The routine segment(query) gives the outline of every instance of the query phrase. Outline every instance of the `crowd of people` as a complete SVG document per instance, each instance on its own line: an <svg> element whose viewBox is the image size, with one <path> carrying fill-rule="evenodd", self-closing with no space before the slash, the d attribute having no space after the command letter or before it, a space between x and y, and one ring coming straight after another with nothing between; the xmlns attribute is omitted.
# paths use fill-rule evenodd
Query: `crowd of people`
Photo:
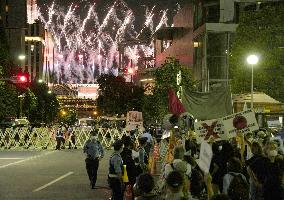
<svg viewBox="0 0 284 200"><path fill-rule="evenodd" d="M180 134L176 131L171 133L169 137L163 138L158 144L150 132L147 132L140 136L138 145L132 140L130 135L123 136L121 140L118 140L113 144L114 152L109 159L109 172L108 179L109 185L112 190L112 200L118 200L127 199L126 195L131 199L144 200L148 199L155 200L186 200L220 199L241 200L280 200L284 199L284 179L283 140L279 139L277 140L267 135L256 134L258 133L244 135L239 134L235 137L225 141L214 141L211 137L208 142L212 146L213 156L211 161L209 173L205 173L199 166L198 161L200 150L200 145L196 138L193 134ZM160 176L158 179L150 173L149 161L152 155L155 144L160 146L161 170ZM123 178L125 171L129 179L127 183L123 182ZM124 169L122 165L126 165L126 171Z"/></svg>

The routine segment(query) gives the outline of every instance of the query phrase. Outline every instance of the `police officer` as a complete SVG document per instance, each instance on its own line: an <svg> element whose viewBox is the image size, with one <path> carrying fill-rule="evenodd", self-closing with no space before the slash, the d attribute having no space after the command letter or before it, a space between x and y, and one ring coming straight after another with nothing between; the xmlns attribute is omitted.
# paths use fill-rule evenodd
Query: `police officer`
<svg viewBox="0 0 284 200"><path fill-rule="evenodd" d="M59 127L56 133L56 139L57 145L56 146L56 150L60 150L61 146L61 142L65 139L63 139L63 134L62 129L63 128Z"/></svg>
<svg viewBox="0 0 284 200"><path fill-rule="evenodd" d="M123 193L124 195L123 188L123 182L122 178L123 172L123 163L122 158L120 154L122 151L123 144L121 140L117 140L113 145L114 149L114 153L111 156L109 160L109 170L108 181L109 185L112 190L112 200L123 200Z"/></svg>
<svg viewBox="0 0 284 200"><path fill-rule="evenodd" d="M98 140L98 139L97 135L93 136L93 134L85 143L83 149L83 150L86 155L85 164L86 162L86 168L90 182L91 189L95 189L96 182L97 178L97 173L99 165L99 161L104 157L104 150L101 144Z"/></svg>

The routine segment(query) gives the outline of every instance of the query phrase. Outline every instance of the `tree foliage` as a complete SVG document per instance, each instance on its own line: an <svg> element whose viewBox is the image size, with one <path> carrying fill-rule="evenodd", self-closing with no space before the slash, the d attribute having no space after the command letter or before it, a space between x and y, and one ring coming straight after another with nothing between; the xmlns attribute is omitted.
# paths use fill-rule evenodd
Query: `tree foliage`
<svg viewBox="0 0 284 200"><path fill-rule="evenodd" d="M246 62L246 57L251 54L257 54L260 58L259 63L254 66L254 91L264 92L277 100L284 101L284 54L284 11L284 6L282 5L272 6L266 5L257 11L245 11L241 16L239 25L237 29L236 36L232 49L232 53L230 57L230 63L231 71L230 71L232 82L232 89L233 93L249 93L251 85L251 67Z"/></svg>
<svg viewBox="0 0 284 200"><path fill-rule="evenodd" d="M120 76L115 77L117 76L105 74L99 77L97 81L98 81L100 93L98 99L97 98L98 109L101 115L111 115L120 114L118 115L125 114L131 110L136 110L140 111L142 107L142 99L144 91L142 88L131 83L126 82L124 78Z"/></svg>
<svg viewBox="0 0 284 200"><path fill-rule="evenodd" d="M195 90L195 86L196 82L194 80L191 69L186 66L182 66L177 59L173 58L168 58L162 66L156 70L154 74L155 80L155 87L152 95L144 97L143 107L143 111L144 119L149 123L153 123L157 121L161 121L166 114L168 114L168 91L171 87L174 91L178 91L177 79L177 75L181 70L182 77L180 85L185 89L192 91Z"/></svg>
<svg viewBox="0 0 284 200"><path fill-rule="evenodd" d="M55 94L51 93L52 94L48 93L49 89L47 85L44 83L39 83L35 81L36 82L32 82L30 86L30 90L34 93L34 97L33 100L37 99L37 103L35 104L31 101L29 101L30 107L28 107L30 114L29 114L31 122L37 123L41 122L50 123L56 118L59 110L59 103L57 99L56 98ZM35 110L31 105L36 105L36 106Z"/></svg>
<svg viewBox="0 0 284 200"><path fill-rule="evenodd" d="M66 114L64 115L61 114L59 117L59 121L64 124L70 125L74 125L76 123L77 119L77 114L76 110L72 109L70 109L66 112L65 110Z"/></svg>

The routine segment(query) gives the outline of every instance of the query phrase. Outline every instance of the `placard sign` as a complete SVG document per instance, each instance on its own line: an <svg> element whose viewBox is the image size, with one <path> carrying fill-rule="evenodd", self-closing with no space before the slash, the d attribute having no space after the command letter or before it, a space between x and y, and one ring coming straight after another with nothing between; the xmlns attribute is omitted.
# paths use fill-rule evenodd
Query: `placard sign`
<svg viewBox="0 0 284 200"><path fill-rule="evenodd" d="M127 125L126 123L126 130L129 131L137 129L144 130L143 125L143 123L142 112L134 111L129 111L127 114L126 121Z"/></svg>
<svg viewBox="0 0 284 200"><path fill-rule="evenodd" d="M227 134L225 134L223 124L221 120L219 119L212 119L214 120L210 120L195 122L194 127L195 127L195 131L200 139L203 140L207 140L211 137L213 137L215 141L216 140L224 140L228 139Z"/></svg>
<svg viewBox="0 0 284 200"><path fill-rule="evenodd" d="M197 163L201 170L206 173L209 173L210 166L213 155L212 148L206 141L203 141L201 144L200 155L198 161L197 159Z"/></svg>
<svg viewBox="0 0 284 200"><path fill-rule="evenodd" d="M254 112L250 110L247 110L242 112L233 114L225 117L223 118L222 119L224 126L225 131L230 135L235 135L237 132L246 134L247 133L255 131L259 129L259 127L255 117L255 113Z"/></svg>

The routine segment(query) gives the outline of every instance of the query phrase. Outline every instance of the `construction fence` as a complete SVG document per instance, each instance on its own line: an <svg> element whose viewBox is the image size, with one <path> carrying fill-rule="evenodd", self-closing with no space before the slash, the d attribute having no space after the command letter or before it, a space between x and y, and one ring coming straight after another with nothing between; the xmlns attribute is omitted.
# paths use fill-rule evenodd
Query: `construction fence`
<svg viewBox="0 0 284 200"><path fill-rule="evenodd" d="M51 128L33 128L32 130L28 128L8 128L0 130L0 149L13 149L17 150L28 149L55 149L56 144L55 134L57 130L56 126ZM71 142L71 138L68 134L64 134L64 141L63 146L68 147L70 143L73 148L76 145L77 148L82 148L86 140L88 140L91 134L95 130L91 128L78 127L73 129L73 133L71 133L75 135L75 145ZM100 128L97 130L98 134L98 139L105 148L111 148L111 147L115 140L120 139L127 132L124 130L119 130L115 128L110 129ZM138 139L141 133L143 132L139 131L139 133L133 136L136 144L138 143Z"/></svg>

